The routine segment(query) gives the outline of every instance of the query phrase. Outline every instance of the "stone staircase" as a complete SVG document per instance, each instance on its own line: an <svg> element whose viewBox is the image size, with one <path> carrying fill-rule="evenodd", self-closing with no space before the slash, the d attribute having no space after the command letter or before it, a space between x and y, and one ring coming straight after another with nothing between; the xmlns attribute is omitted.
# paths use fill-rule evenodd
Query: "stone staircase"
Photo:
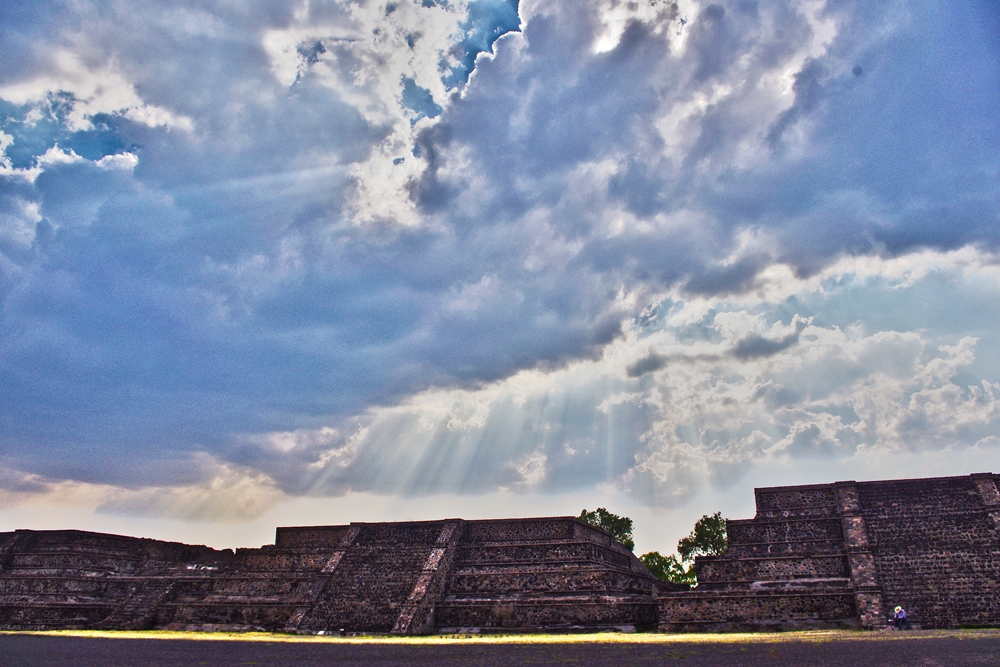
<svg viewBox="0 0 1000 667"><path fill-rule="evenodd" d="M177 582L170 578L162 577L160 578L148 578L130 583L131 590L124 600L117 605L107 617L91 626L95 629L140 630L152 629L155 625L155 613L158 606L171 597Z"/></svg>
<svg viewBox="0 0 1000 667"><path fill-rule="evenodd" d="M456 630L495 631L656 628L656 607L652 577L633 555L605 533L570 517L536 519L378 523L277 529L275 544L233 552L134 538L75 531L22 531L0 534L0 629L160 629L413 634Z"/></svg>
<svg viewBox="0 0 1000 667"><path fill-rule="evenodd" d="M329 579L314 607L305 616L298 627L303 631L388 633L393 631L408 632L409 626L404 618L403 626L396 627L406 609L414 620L419 596L418 586L423 578L425 590L430 582L425 572L435 572L444 554L455 539L458 521L434 521L399 524L351 524L357 530L353 540L329 575Z"/></svg>
<svg viewBox="0 0 1000 667"><path fill-rule="evenodd" d="M274 545L234 551L81 531L20 531L0 533L0 629L169 628L408 634L465 631L557 631L660 628L665 631L778 629L832 627L884 628L888 609L901 603L923 628L1000 627L1000 476L989 472L960 477L862 482L756 489L756 517L729 523L730 547L723 556L696 559L699 585L690 591L655 582L638 560L607 534L572 517L467 521L457 520L278 528Z"/></svg>
<svg viewBox="0 0 1000 667"><path fill-rule="evenodd" d="M571 517L560 518L467 522L443 596L435 608L435 625L438 632L489 631L540 631L586 629L646 629L656 627L656 607L652 591L655 580L630 552L605 533Z"/></svg>
<svg viewBox="0 0 1000 667"><path fill-rule="evenodd" d="M347 525L304 529L279 529L276 544L254 549L239 549L231 563L226 567L203 578L185 578L176 582L169 597L159 602L155 611L154 627L190 630L271 630L296 631L303 617L313 608L329 577L328 571L331 560L343 555L342 543L351 531Z"/></svg>

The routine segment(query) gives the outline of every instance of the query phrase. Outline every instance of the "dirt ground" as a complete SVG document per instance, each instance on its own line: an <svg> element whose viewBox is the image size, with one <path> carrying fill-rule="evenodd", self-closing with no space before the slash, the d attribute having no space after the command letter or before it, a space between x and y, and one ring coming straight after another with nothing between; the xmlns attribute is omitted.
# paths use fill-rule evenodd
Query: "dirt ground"
<svg viewBox="0 0 1000 667"><path fill-rule="evenodd" d="M276 635L224 635L165 633L0 633L0 667L68 666L81 667L119 665L140 667L278 665L293 665L305 667L336 665L364 667L439 667L474 665L487 667L516 665L578 667L604 666L625 667L632 665L738 667L785 665L869 667L888 665L895 667L986 665L1000 667L1000 631L891 632L866 633L822 632L757 635L617 635L478 637L391 639L309 637L299 638Z"/></svg>

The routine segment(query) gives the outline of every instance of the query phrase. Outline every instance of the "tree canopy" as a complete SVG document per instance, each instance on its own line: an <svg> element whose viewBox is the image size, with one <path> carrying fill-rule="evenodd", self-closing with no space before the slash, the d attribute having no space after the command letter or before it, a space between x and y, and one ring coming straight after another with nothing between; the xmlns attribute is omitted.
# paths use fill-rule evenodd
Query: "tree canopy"
<svg viewBox="0 0 1000 667"><path fill-rule="evenodd" d="M634 550L633 531L633 522L630 518L616 515L608 511L602 506L593 511L582 510L579 518L592 525L608 532L615 539L630 550Z"/></svg>
<svg viewBox="0 0 1000 667"><path fill-rule="evenodd" d="M696 584L694 569L686 566L675 554L665 557L656 551L640 555L640 560L651 572L655 576L662 580L684 584Z"/></svg>
<svg viewBox="0 0 1000 667"><path fill-rule="evenodd" d="M696 523L691 533L686 537L679 540L677 547L678 554L664 556L656 551L643 554L639 558L654 575L663 580L681 584L697 584L694 560L697 556L720 556L728 546L726 522L719 511L713 515L704 515Z"/></svg>
<svg viewBox="0 0 1000 667"><path fill-rule="evenodd" d="M693 585L697 583L694 560L697 556L716 556L722 554L728 546L726 519L722 517L721 511L711 515L703 515L696 523L690 534L680 540L677 545L677 553L666 557L656 551L641 555L639 559L654 575L663 580L681 584L689 584ZM582 510L579 518L591 525L607 531L611 536L630 550L634 550L632 519L609 512L602 506L593 511Z"/></svg>
<svg viewBox="0 0 1000 667"><path fill-rule="evenodd" d="M726 520L722 516L720 511L712 515L704 515L696 523L691 533L686 537L678 541L677 552L684 561L693 561L696 556L714 556L721 555L728 547Z"/></svg>

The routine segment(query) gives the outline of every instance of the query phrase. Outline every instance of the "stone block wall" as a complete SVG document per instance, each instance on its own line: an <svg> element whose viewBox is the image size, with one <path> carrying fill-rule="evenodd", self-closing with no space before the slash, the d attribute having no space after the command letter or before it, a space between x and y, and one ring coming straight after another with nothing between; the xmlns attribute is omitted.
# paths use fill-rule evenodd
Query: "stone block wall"
<svg viewBox="0 0 1000 667"><path fill-rule="evenodd" d="M694 590L667 592L660 597L660 628L666 631L749 630L837 627L857 627L856 599L850 583L848 554L844 542L844 530L833 489L827 486L805 486L755 490L758 512L754 519L728 521L729 549L721 556L696 559L698 585Z"/></svg>
<svg viewBox="0 0 1000 667"><path fill-rule="evenodd" d="M486 630L656 627L656 606L650 573L625 549L603 532L570 517L466 522L461 520L277 528L275 545L232 551L77 531L19 531L0 535L0 629L67 628L227 630L273 630L291 632L354 632L416 634L455 628Z"/></svg>
<svg viewBox="0 0 1000 667"><path fill-rule="evenodd" d="M990 508L995 506L995 476L984 475L971 478L965 477L858 484L859 501L874 559L874 567L886 609L901 605L924 627L1000 626L1000 541L996 524L990 516Z"/></svg>
<svg viewBox="0 0 1000 667"><path fill-rule="evenodd" d="M78 531L18 531L0 534L0 627L11 629L28 629L98 627L136 628L149 626L151 606L164 595L177 577L201 578L226 566L234 556L232 551L218 551L205 547Z"/></svg>
<svg viewBox="0 0 1000 667"><path fill-rule="evenodd" d="M564 517L539 520L466 521L464 536L457 550L454 566L435 614L435 626L440 631L508 631L513 629L543 631L586 629L650 629L656 627L656 604L653 591L654 579L634 555L607 534L575 518Z"/></svg>
<svg viewBox="0 0 1000 667"><path fill-rule="evenodd" d="M361 524L345 554L328 574L329 579L322 593L299 627L304 630L317 631L391 632L418 582L439 538L450 522L408 522L404 524Z"/></svg>
<svg viewBox="0 0 1000 667"><path fill-rule="evenodd" d="M829 627L882 628L892 606L903 605L921 627L1000 626L1000 496L997 474L981 474L964 477L832 484L756 489L757 513L753 519L729 521L730 547L723 556L696 559L699 585L691 591L658 584L635 556L605 533L573 517L471 521L450 520L277 528L274 545L234 551L81 531L17 531L0 534L0 629L90 628L123 629L155 628L400 633L605 629L718 630Z"/></svg>
<svg viewBox="0 0 1000 667"><path fill-rule="evenodd" d="M730 548L721 557L697 559L698 586L694 590L665 592L660 599L660 627L664 630L718 629L723 630L842 626L870 628L885 627L891 609L898 604L907 609L916 623L925 628L1000 625L1000 493L994 473L963 477L865 482L755 489L757 513L754 519L729 521Z"/></svg>

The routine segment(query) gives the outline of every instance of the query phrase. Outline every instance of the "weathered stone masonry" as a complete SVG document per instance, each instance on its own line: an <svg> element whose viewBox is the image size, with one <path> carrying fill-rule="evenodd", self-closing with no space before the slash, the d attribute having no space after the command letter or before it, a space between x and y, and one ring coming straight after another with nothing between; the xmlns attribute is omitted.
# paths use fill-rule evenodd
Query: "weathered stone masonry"
<svg viewBox="0 0 1000 667"><path fill-rule="evenodd" d="M805 627L884 627L891 609L898 604L907 609L917 623L926 628L1000 625L1000 497L996 475L988 473L962 477L867 482L841 482L836 484L755 489L757 512L755 519L729 521L730 548L722 556L696 559L699 586L691 591L665 593L660 599L660 626L662 630L751 629Z"/></svg>
<svg viewBox="0 0 1000 667"><path fill-rule="evenodd" d="M277 529L275 545L235 552L79 531L17 531L0 535L0 629L68 628L277 630L291 632L363 632L408 634L469 630L654 629L658 620L653 577L631 553L605 533L569 516L552 518L475 521L452 520Z"/></svg>
<svg viewBox="0 0 1000 667"><path fill-rule="evenodd" d="M722 556L697 559L699 585L690 591L657 584L635 556L605 533L571 517L469 521L459 520L278 528L274 545L234 551L79 531L20 531L0 534L0 628L213 629L417 634L430 632L601 629L719 630L812 627L882 627L893 605L902 604L922 627L1000 626L1000 493L997 474L959 477L755 489L757 516L729 522L730 549Z"/></svg>

